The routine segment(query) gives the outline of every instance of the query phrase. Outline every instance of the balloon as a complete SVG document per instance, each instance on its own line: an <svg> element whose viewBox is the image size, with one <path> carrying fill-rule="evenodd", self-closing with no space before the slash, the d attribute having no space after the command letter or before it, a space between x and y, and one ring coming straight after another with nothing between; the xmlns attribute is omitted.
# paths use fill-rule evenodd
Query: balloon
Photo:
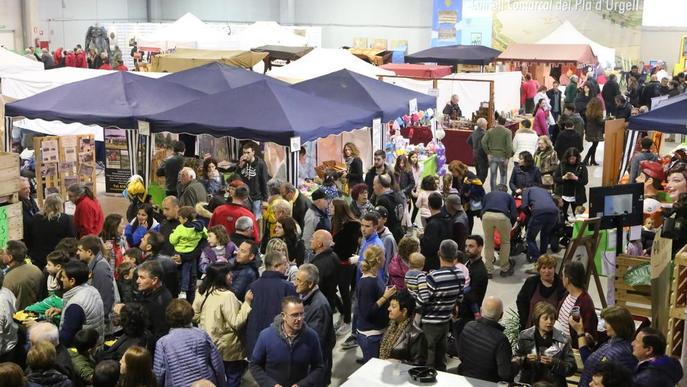
<svg viewBox="0 0 687 387"><path fill-rule="evenodd" d="M434 110L432 108L428 108L426 111L426 115L431 118L434 114Z"/></svg>
<svg viewBox="0 0 687 387"><path fill-rule="evenodd" d="M400 123L399 125L398 121L393 121L392 128L394 130L400 130Z"/></svg>
<svg viewBox="0 0 687 387"><path fill-rule="evenodd" d="M442 138L445 138L445 131L442 129L440 128L436 130L435 135L436 139L440 141L444 139Z"/></svg>
<svg viewBox="0 0 687 387"><path fill-rule="evenodd" d="M425 113L422 111L418 111L417 114L418 118L421 119L425 116Z"/></svg>

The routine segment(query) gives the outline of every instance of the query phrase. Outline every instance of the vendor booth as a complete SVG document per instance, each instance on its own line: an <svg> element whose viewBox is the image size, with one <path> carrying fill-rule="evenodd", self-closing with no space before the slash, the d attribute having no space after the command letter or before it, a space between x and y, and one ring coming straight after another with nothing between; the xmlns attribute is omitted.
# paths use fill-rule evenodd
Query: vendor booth
<svg viewBox="0 0 687 387"><path fill-rule="evenodd" d="M114 72L114 73L64 85L6 105L6 137L12 129L12 117L22 117L67 123L78 123L86 125L99 125L105 127L115 126L124 129L138 129L137 117L166 110L205 95L205 93L170 82L166 82L128 72ZM139 138L137 131L129 130L125 134L128 145L127 161L122 169L128 169L129 175L141 174L145 180L148 176L151 144L148 138ZM138 169L138 152L143 149L142 168ZM82 161L94 164L93 154ZM6 150L12 145L6 140ZM55 168L58 174L60 169Z"/></svg>
<svg viewBox="0 0 687 387"><path fill-rule="evenodd" d="M451 66L439 65L420 64L398 63L381 65L380 67L386 70L392 71L399 76L413 78L424 78L428 79L439 78L450 75L453 71Z"/></svg>
<svg viewBox="0 0 687 387"><path fill-rule="evenodd" d="M314 78L334 72L343 69L347 69L365 76L375 78L379 76L389 75L393 75L393 72L380 68L364 61L351 54L348 50L340 49L330 49L316 48L300 59L282 67L272 69L267 75L292 83Z"/></svg>
<svg viewBox="0 0 687 387"><path fill-rule="evenodd" d="M0 47L0 79L4 80L5 77L9 75L27 71L37 71L44 70L44 63L33 60L8 50L3 47Z"/></svg>
<svg viewBox="0 0 687 387"><path fill-rule="evenodd" d="M434 47L405 56L406 63L433 63L453 66L456 70L458 65L467 65L484 66L492 62L501 52L495 49L479 45L450 45L448 46L442 46Z"/></svg>
<svg viewBox="0 0 687 387"><path fill-rule="evenodd" d="M214 62L219 62L231 66L249 69L261 62L269 55L263 52L220 50L204 50L184 48L179 48L167 53L156 55L151 58L150 71L157 72L177 72Z"/></svg>
<svg viewBox="0 0 687 387"><path fill-rule="evenodd" d="M2 82L2 95L15 99L27 98L37 94L63 85L116 73L115 71L89 69L69 67L63 67L42 71L29 71L8 75ZM82 135L91 134L95 136L96 141L103 141L103 131L101 127L96 125L84 125L78 122L70 123L63 123L34 119L30 120L24 119L19 120L15 119L13 123L14 127L28 130L49 135ZM163 73L145 72L136 74L150 78L158 78L168 74Z"/></svg>
<svg viewBox="0 0 687 387"><path fill-rule="evenodd" d="M365 61L374 65L379 66L383 65L387 63L391 62L393 52L385 49L375 48L366 48L354 47L348 49L352 54Z"/></svg>
<svg viewBox="0 0 687 387"><path fill-rule="evenodd" d="M138 40L138 48L143 51L159 52L177 48L188 48L218 50L232 49L232 45L228 35L208 25L191 13L187 13L174 22L163 27L155 32L141 36Z"/></svg>
<svg viewBox="0 0 687 387"><path fill-rule="evenodd" d="M283 46L277 45L266 45L250 49L254 52L267 53L267 57L264 59L265 65L265 71L270 70L274 66L278 67L299 59L311 51L314 47L308 47L304 46L300 47Z"/></svg>
<svg viewBox="0 0 687 387"><path fill-rule="evenodd" d="M509 71L519 70L532 74L533 78L543 85L550 87L555 79L560 79L561 85L567 85L568 73L573 74L586 65L596 65L598 61L596 56L588 44L510 44L505 51L498 56L498 61L504 62Z"/></svg>
<svg viewBox="0 0 687 387"><path fill-rule="evenodd" d="M607 69L611 70L615 67L616 59L616 52L614 48L607 47L600 44L589 38L576 29L570 22L566 20L557 28L548 35L536 42L539 44L581 44L590 46L594 55L596 56L600 65Z"/></svg>

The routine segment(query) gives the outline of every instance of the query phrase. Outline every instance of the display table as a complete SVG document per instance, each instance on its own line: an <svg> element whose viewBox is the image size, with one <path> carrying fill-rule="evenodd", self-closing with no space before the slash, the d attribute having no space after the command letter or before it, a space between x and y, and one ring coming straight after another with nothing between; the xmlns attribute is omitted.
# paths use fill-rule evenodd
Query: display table
<svg viewBox="0 0 687 387"><path fill-rule="evenodd" d="M341 385L343 387L356 387L363 386L368 387L389 386L402 387L406 386L409 387L421 385L426 385L436 387L459 387L463 386L484 387L493 387L498 385L496 383L470 378L446 372L438 372L436 383L423 384L412 381L407 371L414 366L373 358L348 377L346 382Z"/></svg>
<svg viewBox="0 0 687 387"><path fill-rule="evenodd" d="M472 132L468 130L446 129L444 138L442 141L446 149L446 157L447 163L453 160L459 160L470 166L474 165L472 148L467 144L467 140ZM411 128L402 128L401 131L402 136L409 139L410 144L416 145L421 143L425 145L432 141L432 135L430 127L412 127L412 137L411 134Z"/></svg>

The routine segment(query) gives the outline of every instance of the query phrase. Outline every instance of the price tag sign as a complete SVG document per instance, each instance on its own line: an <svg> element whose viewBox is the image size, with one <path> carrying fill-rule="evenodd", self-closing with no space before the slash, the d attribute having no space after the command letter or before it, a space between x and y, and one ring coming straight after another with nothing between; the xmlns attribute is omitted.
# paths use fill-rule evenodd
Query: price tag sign
<svg viewBox="0 0 687 387"><path fill-rule="evenodd" d="M291 137L290 140L290 148L291 152L299 152L301 147L301 139L298 135L297 137Z"/></svg>
<svg viewBox="0 0 687 387"><path fill-rule="evenodd" d="M373 150L378 150L382 149L382 123L380 118L378 118L373 120L372 130Z"/></svg>
<svg viewBox="0 0 687 387"><path fill-rule="evenodd" d="M411 114L417 112L418 108L417 107L417 100L418 99L414 98L410 100L409 101L409 114Z"/></svg>
<svg viewBox="0 0 687 387"><path fill-rule="evenodd" d="M146 136L149 136L150 134L150 123L146 121L143 121L139 120L138 122L138 126L139 134Z"/></svg>

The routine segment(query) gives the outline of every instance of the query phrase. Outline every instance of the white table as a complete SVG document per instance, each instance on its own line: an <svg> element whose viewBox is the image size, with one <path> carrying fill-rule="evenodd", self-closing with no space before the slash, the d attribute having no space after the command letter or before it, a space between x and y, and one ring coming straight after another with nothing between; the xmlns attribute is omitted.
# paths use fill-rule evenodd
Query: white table
<svg viewBox="0 0 687 387"><path fill-rule="evenodd" d="M379 387L383 386L406 387L428 386L437 387L459 387L463 386L486 387L493 387L498 385L496 383L470 378L446 372L438 372L436 383L426 384L417 383L411 380L407 371L414 366L403 364L397 364L391 361L372 358L368 362L353 373L341 387Z"/></svg>

